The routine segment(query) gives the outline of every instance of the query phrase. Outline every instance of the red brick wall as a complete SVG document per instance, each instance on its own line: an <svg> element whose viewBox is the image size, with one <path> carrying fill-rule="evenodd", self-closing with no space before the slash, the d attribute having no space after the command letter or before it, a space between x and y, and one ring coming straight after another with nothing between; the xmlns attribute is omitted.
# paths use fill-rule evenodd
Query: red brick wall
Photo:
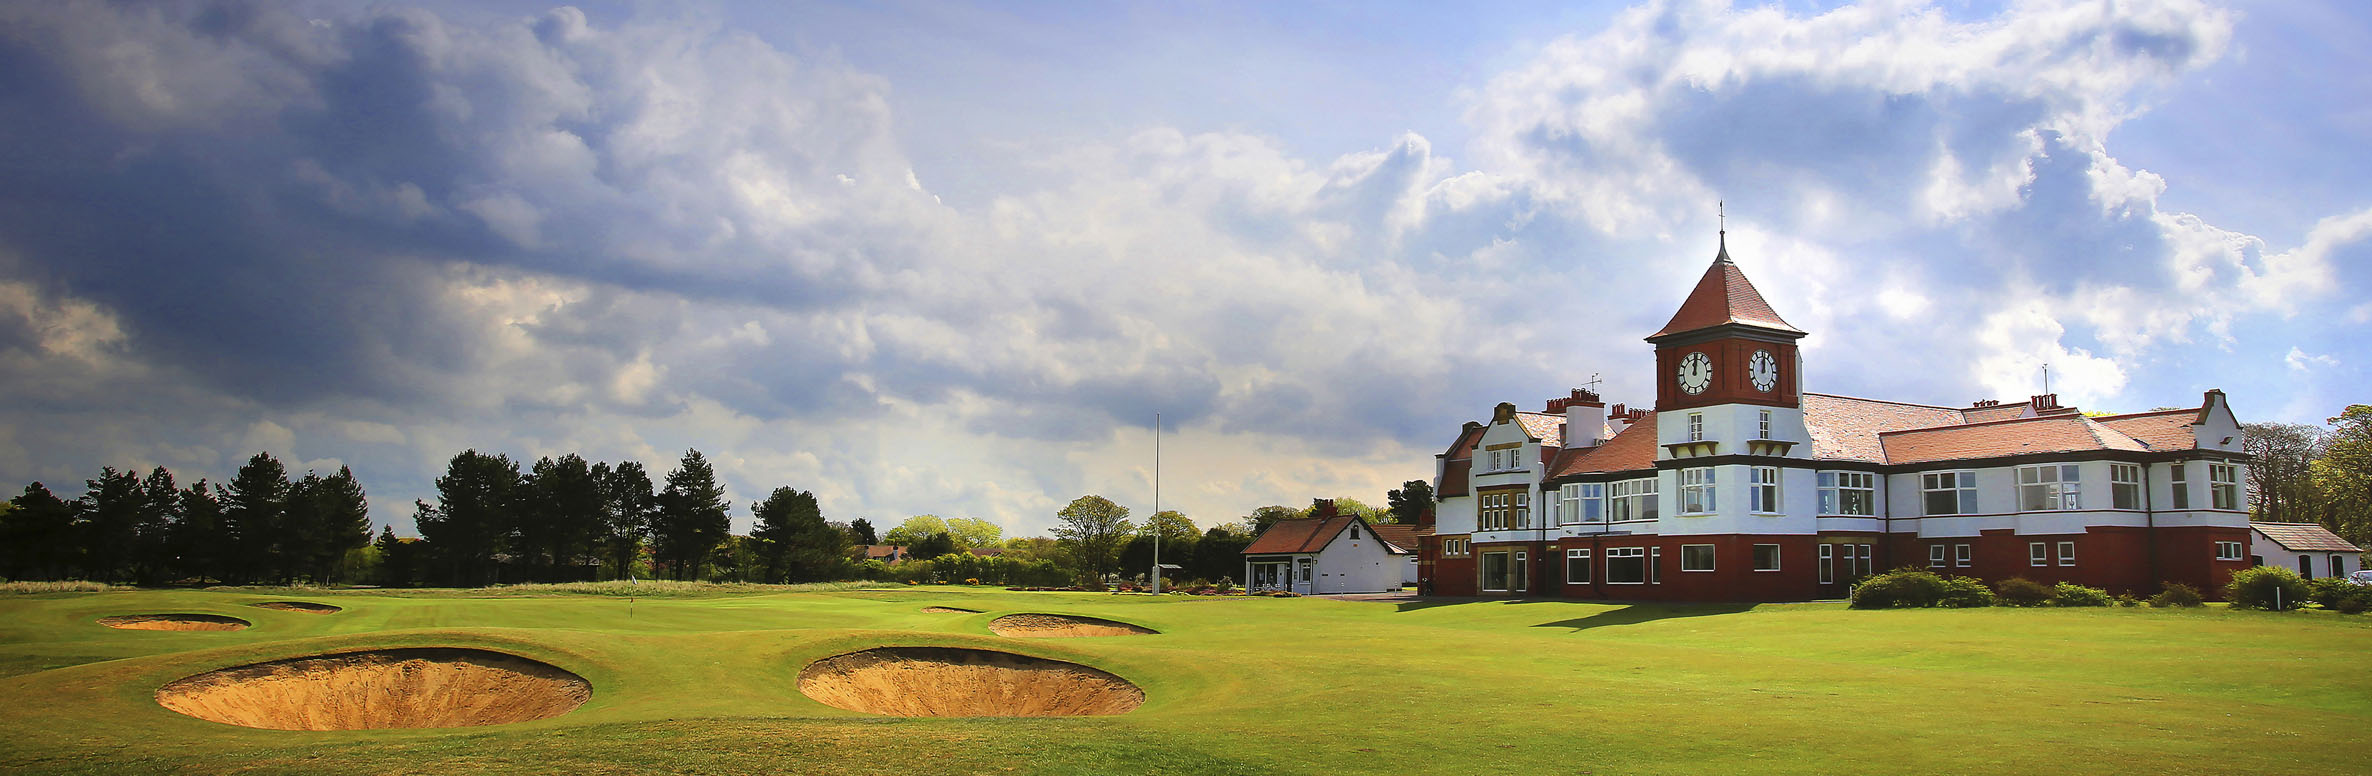
<svg viewBox="0 0 2372 776"><path fill-rule="evenodd" d="M1462 536L1431 536L1424 539L1424 553L1420 559L1420 579L1431 578L1431 594L1447 596L1469 596L1476 595L1477 574L1475 557L1471 554L1460 557L1444 557L1441 553L1441 542L1446 538L1466 538ZM1423 560L1432 560L1430 568L1424 565Z"/></svg>

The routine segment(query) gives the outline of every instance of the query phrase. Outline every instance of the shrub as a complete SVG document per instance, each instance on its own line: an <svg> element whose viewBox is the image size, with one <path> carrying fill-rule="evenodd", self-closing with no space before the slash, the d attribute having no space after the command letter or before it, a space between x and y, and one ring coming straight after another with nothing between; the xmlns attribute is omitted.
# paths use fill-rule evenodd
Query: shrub
<svg viewBox="0 0 2372 776"><path fill-rule="evenodd" d="M1994 592L1985 586L1982 581L1974 578L1957 576L1947 578L1944 583L1944 590L1938 605L1948 608L1972 608L1993 606L1996 602Z"/></svg>
<svg viewBox="0 0 2372 776"><path fill-rule="evenodd" d="M2153 607L2165 608L2170 607L2198 607L2204 605L2204 597L2198 589L2183 583L2168 582L2164 584L2162 591L2147 601Z"/></svg>
<svg viewBox="0 0 2372 776"><path fill-rule="evenodd" d="M2114 601L2105 590L2080 585L2069 582L2059 582L2052 588L2051 603L2056 606L2067 607L2098 607L2111 605Z"/></svg>
<svg viewBox="0 0 2372 776"><path fill-rule="evenodd" d="M2366 588L2358 586L2354 593L2337 600L2332 608L2343 614L2360 614L2372 607L2372 588Z"/></svg>
<svg viewBox="0 0 2372 776"><path fill-rule="evenodd" d="M2143 600L2129 593L2120 593L2115 595L2113 599L2116 605L2120 607L2132 608L2142 606Z"/></svg>
<svg viewBox="0 0 2372 776"><path fill-rule="evenodd" d="M2234 607L2273 610L2297 609L2308 600L2307 584L2296 573L2285 568L2270 566L2261 566L2243 569L2234 573L2224 589L2225 597Z"/></svg>
<svg viewBox="0 0 2372 776"><path fill-rule="evenodd" d="M2306 581L2307 599L2326 609L2337 609L2341 602L2353 596L2359 587L2340 577L2325 577Z"/></svg>
<svg viewBox="0 0 2372 776"><path fill-rule="evenodd" d="M1872 576L1853 589L1850 608L1868 609L1936 606L1947 594L1947 582L1941 577L1925 570L1900 569Z"/></svg>
<svg viewBox="0 0 2372 776"><path fill-rule="evenodd" d="M1995 584L1994 589L2000 603L2011 606L2028 607L2045 605L2052 597L2054 592L2052 588L2022 577L2014 577Z"/></svg>

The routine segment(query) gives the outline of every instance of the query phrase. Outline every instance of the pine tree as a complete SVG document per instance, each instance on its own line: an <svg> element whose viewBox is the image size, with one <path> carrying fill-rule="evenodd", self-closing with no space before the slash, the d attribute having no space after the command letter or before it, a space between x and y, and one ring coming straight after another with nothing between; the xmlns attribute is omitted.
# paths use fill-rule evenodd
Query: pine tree
<svg viewBox="0 0 2372 776"><path fill-rule="evenodd" d="M640 462L627 461L610 468L607 464L596 465L594 472L601 498L602 540L604 551L613 567L612 579L624 578L629 574L645 540L650 534L657 505L653 485Z"/></svg>
<svg viewBox="0 0 2372 776"><path fill-rule="evenodd" d="M79 526L82 538L85 577L96 580L113 581L127 579L136 551L140 521L144 508L144 493L137 475L104 466L98 479L86 480L88 490L81 500L83 519Z"/></svg>
<svg viewBox="0 0 2372 776"><path fill-rule="evenodd" d="M180 506L178 489L172 474L164 467L155 467L143 481L133 560L134 577L145 584L154 584L169 578L174 569L171 539L172 525L179 520Z"/></svg>
<svg viewBox="0 0 2372 776"><path fill-rule="evenodd" d="M310 533L309 558L311 576L323 583L339 581L335 577L348 552L369 545L371 539L367 495L348 467L342 466L337 473L318 482L312 495L315 527Z"/></svg>
<svg viewBox="0 0 2372 776"><path fill-rule="evenodd" d="M251 581L277 568L280 552L279 539L284 528L283 518L291 485L282 464L267 453L256 453L236 474L226 493L224 508L226 581L241 583Z"/></svg>
<svg viewBox="0 0 2372 776"><path fill-rule="evenodd" d="M541 558L550 578L558 581L581 577L579 559L586 554L603 527L603 496L601 484L594 471L581 456L571 453L556 460L548 457L538 460L528 477L530 500L522 515L521 543L524 550Z"/></svg>
<svg viewBox="0 0 2372 776"><path fill-rule="evenodd" d="M518 465L504 455L488 456L473 450L464 451L449 461L447 473L438 479L439 505L431 510L424 503L415 518L418 530L448 570L455 585L481 586L497 580L493 557L506 549L507 540L517 524L516 511L521 481Z"/></svg>
<svg viewBox="0 0 2372 776"><path fill-rule="evenodd" d="M658 518L653 532L659 556L667 562L672 578L679 580L697 579L701 565L712 551L729 535L729 505L711 467L699 451L692 449L686 453L675 470L667 474L665 490L658 497Z"/></svg>
<svg viewBox="0 0 2372 776"><path fill-rule="evenodd" d="M176 518L167 532L174 571L184 578L227 580L225 549L227 545L224 522L224 497L220 488L202 480L177 493Z"/></svg>
<svg viewBox="0 0 2372 776"><path fill-rule="evenodd" d="M75 530L77 504L59 499L38 481L26 486L25 491L11 501L12 509L5 515L6 521L0 524L0 549L8 553L11 565L8 576L13 579L64 579L79 551Z"/></svg>

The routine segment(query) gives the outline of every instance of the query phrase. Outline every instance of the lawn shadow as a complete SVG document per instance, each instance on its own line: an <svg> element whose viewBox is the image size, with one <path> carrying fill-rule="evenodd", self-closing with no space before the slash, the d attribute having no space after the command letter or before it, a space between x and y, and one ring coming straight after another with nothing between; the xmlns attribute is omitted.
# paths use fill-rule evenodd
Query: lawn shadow
<svg viewBox="0 0 2372 776"><path fill-rule="evenodd" d="M1476 596L1428 596L1396 603L1396 612L1402 613L1444 606L1484 603L1494 603L1506 605L1551 602L1565 600L1553 598L1513 598L1501 596L1484 597Z"/></svg>
<svg viewBox="0 0 2372 776"><path fill-rule="evenodd" d="M1635 604L1578 618L1538 624L1532 627L1562 627L1579 631L1599 627L1629 625L1678 618L1739 613L1752 609L1756 603L1715 603L1711 604Z"/></svg>

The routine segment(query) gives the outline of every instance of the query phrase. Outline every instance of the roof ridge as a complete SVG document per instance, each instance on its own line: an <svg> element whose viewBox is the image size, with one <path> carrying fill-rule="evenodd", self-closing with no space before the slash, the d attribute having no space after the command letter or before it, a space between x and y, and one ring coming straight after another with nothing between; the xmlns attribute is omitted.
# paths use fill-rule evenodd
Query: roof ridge
<svg viewBox="0 0 2372 776"><path fill-rule="evenodd" d="M2117 419L2133 418L2180 414L2195 414L2203 408L2179 408L2166 410L2156 410L2145 412L2116 414L2112 415L2093 416L2093 420L2102 421Z"/></svg>
<svg viewBox="0 0 2372 776"><path fill-rule="evenodd" d="M1963 408L1883 399L1877 399L1820 392L1804 391L1802 395L1870 402L1938 409L1959 412L1964 411Z"/></svg>
<svg viewBox="0 0 2372 776"><path fill-rule="evenodd" d="M2075 415L2058 414L2025 418L2015 418L1989 421L1967 422L1949 425L1910 429L1900 429L1877 432L1879 436L1898 434L1929 432L2027 422L2052 421L2063 421L2073 417L2089 421L2090 419L2079 414Z"/></svg>

